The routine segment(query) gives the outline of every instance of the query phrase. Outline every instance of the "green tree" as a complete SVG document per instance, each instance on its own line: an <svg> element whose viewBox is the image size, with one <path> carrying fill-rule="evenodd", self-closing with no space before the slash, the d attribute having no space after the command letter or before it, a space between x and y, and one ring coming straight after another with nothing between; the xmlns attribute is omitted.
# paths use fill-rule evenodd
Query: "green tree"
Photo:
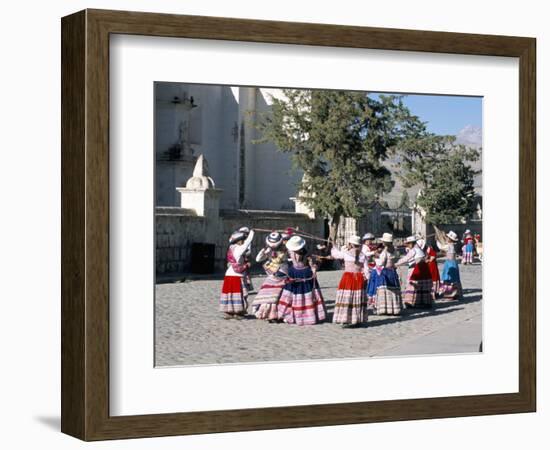
<svg viewBox="0 0 550 450"><path fill-rule="evenodd" d="M475 201L474 176L480 172L474 169L471 164L479 159L480 154L478 150L461 145L457 145L454 136L440 136L419 130L419 135L414 139L406 139L401 142L397 151L399 155L401 169L399 175L403 181L405 187L420 186L420 191L417 202L426 212L426 222L434 225L458 222L468 216L474 211Z"/></svg>
<svg viewBox="0 0 550 450"><path fill-rule="evenodd" d="M303 170L304 176L298 188L300 199L319 214L329 219L330 236L334 241L341 216L360 217L364 212L363 206L392 189L394 183L390 173L383 163L394 148L406 135L411 122L418 121L403 104L400 96L381 96L375 99L359 92L324 90L305 90L285 89L283 98L272 97L272 110L257 120L261 136L260 141L271 141L283 152L290 153L294 167Z"/></svg>

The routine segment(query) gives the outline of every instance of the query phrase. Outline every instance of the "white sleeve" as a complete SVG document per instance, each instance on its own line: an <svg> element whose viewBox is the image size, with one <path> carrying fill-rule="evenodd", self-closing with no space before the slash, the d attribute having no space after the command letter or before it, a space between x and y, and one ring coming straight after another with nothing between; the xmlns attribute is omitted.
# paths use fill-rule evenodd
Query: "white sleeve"
<svg viewBox="0 0 550 450"><path fill-rule="evenodd" d="M409 250L406 255L405 255L398 260L396 264L397 265L401 265L407 263L408 263L414 259L416 252L413 250Z"/></svg>
<svg viewBox="0 0 550 450"><path fill-rule="evenodd" d="M235 246L234 250L233 251L234 258L238 261L247 250L249 247L253 239L254 235L254 231L252 230L251 230L248 236L242 245Z"/></svg>
<svg viewBox="0 0 550 450"><path fill-rule="evenodd" d="M266 248L262 248L258 254L257 253L256 260L257 262L261 262L267 259L268 257Z"/></svg>
<svg viewBox="0 0 550 450"><path fill-rule="evenodd" d="M385 267L387 259L387 251L386 253L385 251L380 254L380 257L375 259L375 264L379 267Z"/></svg>
<svg viewBox="0 0 550 450"><path fill-rule="evenodd" d="M336 259L344 259L344 253L336 248L333 247L331 250L331 256Z"/></svg>

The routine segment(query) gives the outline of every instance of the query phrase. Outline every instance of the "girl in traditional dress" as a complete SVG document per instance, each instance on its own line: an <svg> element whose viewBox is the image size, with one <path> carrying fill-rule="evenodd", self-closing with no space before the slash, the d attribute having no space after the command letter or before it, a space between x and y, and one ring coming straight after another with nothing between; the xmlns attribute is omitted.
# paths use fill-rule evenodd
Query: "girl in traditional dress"
<svg viewBox="0 0 550 450"><path fill-rule="evenodd" d="M371 275L373 282L368 285L374 290L369 294L374 296L375 300L375 311L377 315L400 315L402 310L402 300L400 282L399 276L395 267L395 249L393 245L393 235L389 233L384 233L381 239L383 247L381 251L376 253L375 262L376 266Z"/></svg>
<svg viewBox="0 0 550 450"><path fill-rule="evenodd" d="M437 253L435 249L431 246L426 244L425 239L419 239L417 243L426 255L426 261L428 265L431 275L432 279L432 296L434 301L439 295L440 283L440 275L437 263Z"/></svg>
<svg viewBox="0 0 550 450"><path fill-rule="evenodd" d="M361 250L363 255L363 259L364 263L363 272L365 280L365 288L368 301L368 306L374 307L374 295L369 294L374 291L373 290L371 279L371 274L375 267L374 256L378 246L375 243L375 238L374 234L370 233L366 233L362 239L363 245Z"/></svg>
<svg viewBox="0 0 550 450"><path fill-rule="evenodd" d="M446 258L441 276L441 282L440 294L446 299L456 299L462 296L462 289L459 270L456 255L456 244L458 241L458 235L453 231L449 231L446 235L447 242L446 246L442 249L446 254Z"/></svg>
<svg viewBox="0 0 550 450"><path fill-rule="evenodd" d="M474 245L474 240L471 232L469 229L465 231L463 239L462 256L462 263L465 265L473 263Z"/></svg>
<svg viewBox="0 0 550 450"><path fill-rule="evenodd" d="M359 236L351 236L348 241L348 246L340 250L333 248L331 250L331 256L335 259L343 260L344 264L344 271L337 290L333 319L333 323L341 324L345 328L351 328L367 322L368 314L367 308L368 306L365 296L363 267L365 255L362 252L362 245Z"/></svg>
<svg viewBox="0 0 550 450"><path fill-rule="evenodd" d="M481 240L481 235L477 233L474 237L475 250L477 254L479 261L482 262L483 260L483 244Z"/></svg>
<svg viewBox="0 0 550 450"><path fill-rule="evenodd" d="M248 305L247 302L248 292L243 280L243 274L249 269L249 265L244 261L244 255L250 246L254 236L254 232L252 229L247 236L243 233L238 231L232 234L230 241L230 245L227 252L227 269L224 278L220 300L220 311L225 313L224 318L229 319L233 318L242 319L246 313Z"/></svg>
<svg viewBox="0 0 550 450"><path fill-rule="evenodd" d="M415 236L410 236L405 240L405 244L408 249L407 254L398 261L396 265L408 264L407 285L403 295L403 303L405 307L418 308L430 308L433 306L432 301L432 279L431 274L425 259L425 254L416 243L417 240Z"/></svg>
<svg viewBox="0 0 550 450"><path fill-rule="evenodd" d="M256 258L257 262L265 262L263 266L267 276L256 296L252 304L253 311L257 319L267 320L271 323L277 322L278 318L277 307L277 303L284 287L288 276L288 265L287 261L288 255L286 249L282 244L283 239L280 233L273 232L266 237L266 247L259 252Z"/></svg>
<svg viewBox="0 0 550 450"><path fill-rule="evenodd" d="M282 247L286 249L286 247L288 240L292 237L293 233L293 231L288 228L285 231L281 232L282 240ZM287 251L287 259L288 265L292 263L290 256Z"/></svg>
<svg viewBox="0 0 550 450"><path fill-rule="evenodd" d="M244 255L244 262L248 265L248 269L243 273L243 281L246 288L248 292L252 292L254 289L251 278L249 269L251 264L250 265L251 255L251 248L249 247ZM247 226L239 228L238 232L243 233L245 238L249 236L250 230Z"/></svg>
<svg viewBox="0 0 550 450"><path fill-rule="evenodd" d="M307 258L306 243L304 239L300 236L295 235L290 238L286 245L291 261L288 271L289 280L285 286L278 303L278 318L288 324L307 325L314 325L326 319L326 310L324 301L317 281L315 275L316 268L310 266Z"/></svg>

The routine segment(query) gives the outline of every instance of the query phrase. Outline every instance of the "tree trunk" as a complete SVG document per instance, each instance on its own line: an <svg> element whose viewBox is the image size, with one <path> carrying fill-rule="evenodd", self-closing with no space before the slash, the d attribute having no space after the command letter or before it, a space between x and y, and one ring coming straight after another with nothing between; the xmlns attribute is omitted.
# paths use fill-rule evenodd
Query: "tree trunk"
<svg viewBox="0 0 550 450"><path fill-rule="evenodd" d="M340 221L340 217L339 215L335 215L329 219L329 239L335 246L337 236L338 228Z"/></svg>

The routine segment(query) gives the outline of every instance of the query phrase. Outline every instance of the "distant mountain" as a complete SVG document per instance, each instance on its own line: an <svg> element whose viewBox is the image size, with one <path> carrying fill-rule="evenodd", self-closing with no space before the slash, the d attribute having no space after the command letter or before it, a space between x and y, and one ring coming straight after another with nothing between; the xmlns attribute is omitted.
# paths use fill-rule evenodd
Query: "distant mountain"
<svg viewBox="0 0 550 450"><path fill-rule="evenodd" d="M479 127L471 125L467 125L461 130L457 133L456 138L458 144L466 145L477 148L482 147L482 129Z"/></svg>
<svg viewBox="0 0 550 450"><path fill-rule="evenodd" d="M479 127L471 125L467 125L461 130L457 133L456 138L457 143L478 149L482 148L482 129ZM482 175L481 173L475 176L474 185L477 193L481 194L482 186ZM480 159L472 164L472 167L480 172L482 169L482 159L480 154Z"/></svg>

